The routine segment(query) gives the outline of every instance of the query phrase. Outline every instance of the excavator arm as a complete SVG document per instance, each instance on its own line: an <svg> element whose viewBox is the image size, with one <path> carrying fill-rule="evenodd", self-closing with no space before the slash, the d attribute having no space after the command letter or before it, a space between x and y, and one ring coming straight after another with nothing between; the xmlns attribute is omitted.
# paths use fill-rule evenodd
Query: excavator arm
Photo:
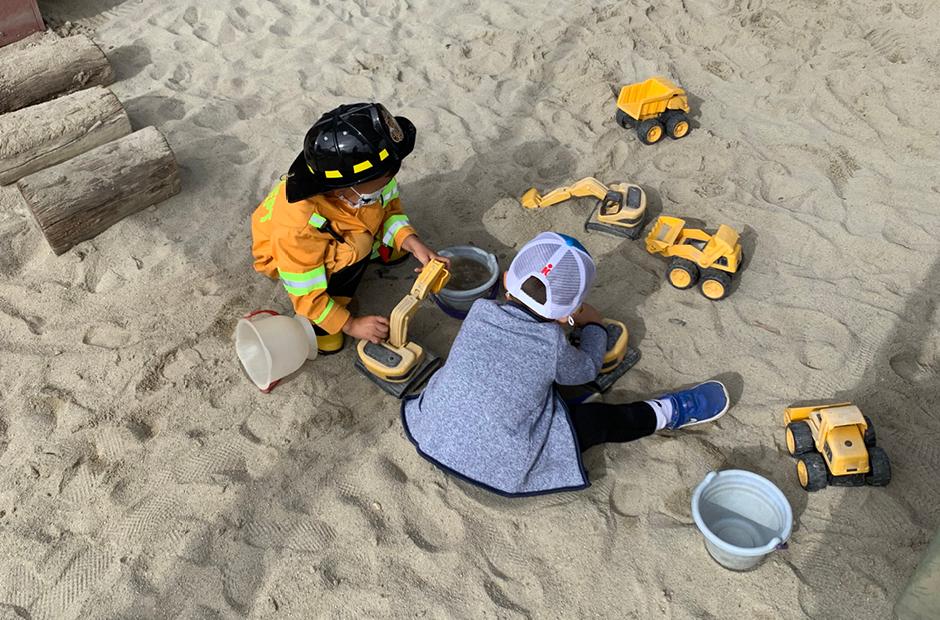
<svg viewBox="0 0 940 620"><path fill-rule="evenodd" d="M450 273L442 262L433 259L425 266L415 282L409 294L402 298L391 313L388 343L394 347L404 347L408 341L407 337L410 320L417 311L421 303L429 293L437 293L446 285L450 278Z"/></svg>
<svg viewBox="0 0 940 620"><path fill-rule="evenodd" d="M586 177L570 185L559 187L543 195L539 194L536 188L529 189L521 199L522 206L528 209L543 208L566 201L574 197L594 197L600 200L604 200L610 191L608 187L593 177Z"/></svg>

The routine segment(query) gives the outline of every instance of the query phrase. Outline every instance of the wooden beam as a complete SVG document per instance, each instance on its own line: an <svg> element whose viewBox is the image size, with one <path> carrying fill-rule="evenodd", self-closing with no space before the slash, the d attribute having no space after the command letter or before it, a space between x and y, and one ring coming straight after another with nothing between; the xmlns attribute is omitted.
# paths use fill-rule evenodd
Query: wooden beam
<svg viewBox="0 0 940 620"><path fill-rule="evenodd" d="M101 49L86 35L77 35L64 38L54 37L40 37L26 45L17 44L6 48L0 48L0 113L9 112L65 94L92 86L110 84L114 78L113 70Z"/></svg>
<svg viewBox="0 0 940 620"><path fill-rule="evenodd" d="M6 185L32 173L62 162L96 147L131 133L130 121L122 105L109 89L97 86L43 103L31 106L0 116L0 176L0 185Z"/></svg>
<svg viewBox="0 0 940 620"><path fill-rule="evenodd" d="M162 134L155 127L148 127L84 153L64 162L23 178L17 183L17 187L52 249L57 255L65 252L77 243L94 237L129 215L171 197L181 190L177 164L172 151Z"/></svg>

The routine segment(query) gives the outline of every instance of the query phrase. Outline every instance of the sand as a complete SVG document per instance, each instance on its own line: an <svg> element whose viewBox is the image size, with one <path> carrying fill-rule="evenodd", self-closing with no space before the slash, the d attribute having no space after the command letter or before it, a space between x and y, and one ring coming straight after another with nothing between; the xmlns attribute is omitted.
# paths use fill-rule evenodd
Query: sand
<svg viewBox="0 0 940 620"><path fill-rule="evenodd" d="M59 30L89 32L108 54L119 78L113 87L137 129L152 124L164 131L182 166L183 192L56 258L10 187L0 194L0 618L569 617L668 618L885 618L940 521L940 319L937 308L940 287L939 8L929 1L835 2L744 0L641 2L389 2L49 0L41 8ZM267 396L251 385L235 358L232 335L237 317L255 308L287 309L281 290L250 270L248 214L294 157L309 123L334 104L359 99L379 99L419 127L418 146L399 175L405 208L432 246L477 243L506 261L522 241L547 228L580 235L599 260L595 305L626 324L643 357L607 400L639 398L715 376L727 380L735 405L717 425L587 452L593 485L584 492L521 500L501 499L457 481L423 462L401 432L397 403L353 372L353 350L312 362ZM664 262L634 242L580 233L588 201L528 212L515 201L532 184L543 189L591 174L607 182L639 182L647 191L653 211L739 227L748 259L736 292L721 304L663 284ZM722 570L708 557L690 516L690 492L709 470L747 468L775 480L791 501L797 522L789 548L744 575ZM872 417L895 470L891 486L803 493L783 444L782 409L793 401L851 399ZM618 86L657 73L670 75L692 94L695 128L686 140L646 147L612 120ZM411 284L410 266L370 271L359 303L364 311L387 313ZM459 324L429 305L419 313L411 332L426 346L445 354Z"/></svg>

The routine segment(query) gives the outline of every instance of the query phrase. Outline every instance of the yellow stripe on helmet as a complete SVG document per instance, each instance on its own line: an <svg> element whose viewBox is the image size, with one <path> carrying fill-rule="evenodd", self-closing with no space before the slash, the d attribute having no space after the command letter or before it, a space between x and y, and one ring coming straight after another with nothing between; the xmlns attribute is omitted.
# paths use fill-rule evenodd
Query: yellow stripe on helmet
<svg viewBox="0 0 940 620"><path fill-rule="evenodd" d="M353 173L359 173L372 167L372 163L368 160L359 163L353 166Z"/></svg>
<svg viewBox="0 0 940 620"><path fill-rule="evenodd" d="M325 170L324 173L326 178L342 178L342 173L338 170Z"/></svg>

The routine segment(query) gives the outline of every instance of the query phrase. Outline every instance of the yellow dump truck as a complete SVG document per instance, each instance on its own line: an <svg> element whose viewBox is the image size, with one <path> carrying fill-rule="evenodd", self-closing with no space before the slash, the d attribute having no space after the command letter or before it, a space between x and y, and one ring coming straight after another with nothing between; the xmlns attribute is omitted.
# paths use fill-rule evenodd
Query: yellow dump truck
<svg viewBox="0 0 940 620"><path fill-rule="evenodd" d="M616 118L618 123L625 128L635 127L640 140L645 144L653 144L660 141L665 134L674 139L680 139L689 134L691 127L688 117L689 107L686 92L666 77L656 76L640 82L623 86L618 97Z"/></svg>
<svg viewBox="0 0 940 620"><path fill-rule="evenodd" d="M885 451L876 445L876 437L871 420L861 412L858 407L850 403L833 404L790 407L785 410L784 419L786 426L786 443L789 454L797 458L797 473L801 486L808 491L816 491L829 485L852 486L886 486L891 480L890 462Z"/></svg>
<svg viewBox="0 0 940 620"><path fill-rule="evenodd" d="M687 289L699 282L702 295L713 300L721 300L729 294L733 274L739 270L742 262L742 253L737 230L722 224L714 234L698 229L686 228L684 219L661 215L655 222L646 239L646 250L652 254L659 254L671 258L666 273L666 279L674 288Z"/></svg>

